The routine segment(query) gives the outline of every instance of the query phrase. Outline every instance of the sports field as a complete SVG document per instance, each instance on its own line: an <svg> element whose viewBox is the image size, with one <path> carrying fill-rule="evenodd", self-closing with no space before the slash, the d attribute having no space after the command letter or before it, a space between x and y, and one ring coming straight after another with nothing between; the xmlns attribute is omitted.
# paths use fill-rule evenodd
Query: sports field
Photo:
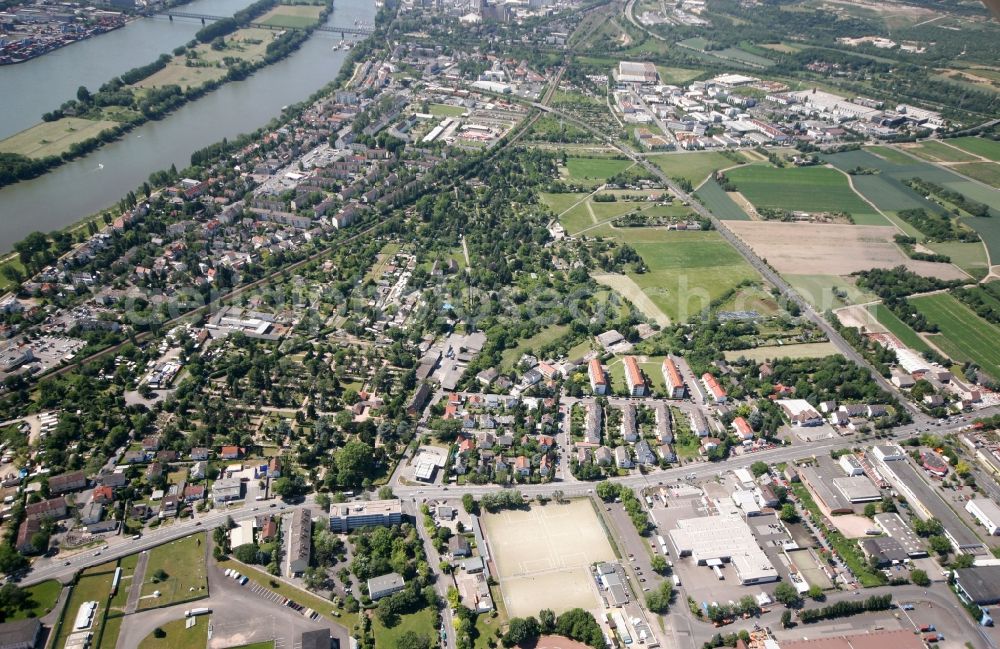
<svg viewBox="0 0 1000 649"><path fill-rule="evenodd" d="M464 114L467 110L463 107L437 103L432 103L429 107L429 112L431 115L443 117L458 117Z"/></svg>
<svg viewBox="0 0 1000 649"><path fill-rule="evenodd" d="M1000 162L1000 141L989 140L981 137L961 137L947 140L948 144L959 148L970 153L989 159L996 162Z"/></svg>
<svg viewBox="0 0 1000 649"><path fill-rule="evenodd" d="M744 196L756 207L811 212L845 212L853 215L858 219L875 219L884 222L881 216L849 187L847 178L837 170L824 167L778 168L756 165L728 171L727 176Z"/></svg>
<svg viewBox="0 0 1000 649"><path fill-rule="evenodd" d="M57 156L68 150L72 144L84 141L97 136L100 132L118 125L112 121L96 121L72 117L67 117L51 122L43 122L0 141L0 152L21 154L33 158L43 158L49 156Z"/></svg>
<svg viewBox="0 0 1000 649"><path fill-rule="evenodd" d="M691 152L689 153L673 153L648 156L649 161L657 166L670 177L678 177L686 179L696 187L717 170L732 167L739 164L717 152Z"/></svg>
<svg viewBox="0 0 1000 649"><path fill-rule="evenodd" d="M266 25L296 29L302 29L316 24L322 11L323 7L312 5L278 5L262 16L257 22Z"/></svg>
<svg viewBox="0 0 1000 649"><path fill-rule="evenodd" d="M590 158L580 157L569 157L566 164L566 180L581 184L589 184L593 186L601 184L611 177L630 167L634 164L630 160L599 157Z"/></svg>
<svg viewBox="0 0 1000 649"><path fill-rule="evenodd" d="M929 337L943 352L957 361L971 360L979 364L981 368L995 378L1000 378L1000 345L996 345L1000 338L1000 328L981 318L959 301L946 292L909 299L911 303L932 323L939 327L941 333Z"/></svg>
<svg viewBox="0 0 1000 649"><path fill-rule="evenodd" d="M541 608L551 609L557 614L576 607L592 610L597 607L597 592L588 567L595 562L615 560L615 556L602 526L589 500L580 499L561 504L553 503L524 510L503 511L495 514L485 514L482 518L492 556L497 569L505 605L510 617L536 615Z"/></svg>
<svg viewBox="0 0 1000 649"><path fill-rule="evenodd" d="M785 358L795 359L800 358L822 358L840 353L831 342L821 342L819 343L807 343L779 346L770 346L741 350L724 351L724 355L727 360L734 360L742 358L756 362Z"/></svg>
<svg viewBox="0 0 1000 649"><path fill-rule="evenodd" d="M662 83L674 85L685 85L690 81L704 74L704 70L660 66L656 66Z"/></svg>
<svg viewBox="0 0 1000 649"><path fill-rule="evenodd" d="M634 248L646 263L647 273L628 272L628 276L672 323L684 322L698 315L717 298L747 279L760 279L758 275L728 243L716 231L671 231L647 228L626 228L614 229L606 225L588 231L589 235L611 237Z"/></svg>

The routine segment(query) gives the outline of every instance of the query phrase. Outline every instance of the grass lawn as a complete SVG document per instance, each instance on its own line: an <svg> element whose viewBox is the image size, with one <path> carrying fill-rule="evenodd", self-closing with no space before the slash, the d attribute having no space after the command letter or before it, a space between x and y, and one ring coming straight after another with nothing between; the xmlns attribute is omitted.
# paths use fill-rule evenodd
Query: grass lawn
<svg viewBox="0 0 1000 649"><path fill-rule="evenodd" d="M539 193L541 202L549 207L556 216L563 213L589 194L580 192L582 193Z"/></svg>
<svg viewBox="0 0 1000 649"><path fill-rule="evenodd" d="M640 254L649 270L643 274L628 273L628 275L663 313L676 323L685 321L700 314L710 303L746 279L758 279L758 275L718 233L713 231L699 232L670 231L644 228L614 229L606 226L592 231L595 236L608 236L629 244Z"/></svg>
<svg viewBox="0 0 1000 649"><path fill-rule="evenodd" d="M358 623L358 615L337 608L334 603L316 595L290 585L256 568L237 562L232 562L232 566L252 581L270 590L313 610L327 620L335 621L345 626L350 631L354 631ZM340 617L330 614L335 609L340 613Z"/></svg>
<svg viewBox="0 0 1000 649"><path fill-rule="evenodd" d="M937 253L948 255L954 264L977 279L982 279L988 272L988 261L985 246L981 243L943 242L923 244Z"/></svg>
<svg viewBox="0 0 1000 649"><path fill-rule="evenodd" d="M446 104L434 103L429 105L429 113L432 115L442 117L457 117L462 115L467 112L465 108L458 106L454 106Z"/></svg>
<svg viewBox="0 0 1000 649"><path fill-rule="evenodd" d="M782 358L798 359L803 358L822 358L833 355L841 354L831 342L821 342L819 343L807 343L778 346L767 346L750 349L725 351L724 355L727 360L733 360L743 358L757 362Z"/></svg>
<svg viewBox="0 0 1000 649"><path fill-rule="evenodd" d="M407 631L412 631L418 635L428 638L433 646L438 634L434 627L434 611L430 608L424 608L417 612L407 615L400 616L398 623L391 628L387 628L382 625L377 616L373 616L372 621L376 647L397 647L400 636Z"/></svg>
<svg viewBox="0 0 1000 649"><path fill-rule="evenodd" d="M909 299L911 303L932 323L939 327L941 335L934 335L932 340L946 354L958 361L969 359L979 364L981 368L995 378L1000 378L1000 346L996 345L1000 337L1000 328L984 320L963 304L946 292Z"/></svg>
<svg viewBox="0 0 1000 649"><path fill-rule="evenodd" d="M734 166L736 163L718 152L690 152L652 155L647 158L671 177L678 177L686 179L696 187L717 170Z"/></svg>
<svg viewBox="0 0 1000 649"><path fill-rule="evenodd" d="M139 649L203 649L207 646L209 622L207 616L196 617L196 624L189 629L185 629L186 617L165 624L160 627L165 633L165 638L156 638L152 633L140 642Z"/></svg>
<svg viewBox="0 0 1000 649"><path fill-rule="evenodd" d="M658 395L664 395L666 390L662 370L663 356L648 356L646 361L640 361L639 366L653 391ZM607 364L612 389L615 393L627 396L627 386L625 378L624 361L620 358L615 358Z"/></svg>
<svg viewBox="0 0 1000 649"><path fill-rule="evenodd" d="M494 618L487 614L479 614L476 618L475 628L478 634L474 644L474 649L487 649L492 646L490 642L497 630L501 628L502 624L502 620L499 616Z"/></svg>
<svg viewBox="0 0 1000 649"><path fill-rule="evenodd" d="M119 615L108 618L105 623L99 643L95 643L94 649L115 649L122 625L124 621L124 616Z"/></svg>
<svg viewBox="0 0 1000 649"><path fill-rule="evenodd" d="M275 645L274 640L268 641L253 643L232 648L230 649L273 649Z"/></svg>
<svg viewBox="0 0 1000 649"><path fill-rule="evenodd" d="M908 325L897 317L890 309L881 304L868 305L868 311L875 317L878 322L884 326L906 346L918 352L924 352L930 349L929 345Z"/></svg>
<svg viewBox="0 0 1000 649"><path fill-rule="evenodd" d="M21 619L42 617L50 612L55 605L63 586L57 580L48 580L24 589L29 597L30 608L15 611L7 614L6 621L12 621Z"/></svg>
<svg viewBox="0 0 1000 649"><path fill-rule="evenodd" d="M207 82L223 78L227 72L225 68L217 67L189 67L176 61L172 61L164 68L135 84L136 87L146 89L164 87L170 85L179 85L183 90L199 86Z"/></svg>
<svg viewBox="0 0 1000 649"><path fill-rule="evenodd" d="M502 353L502 367L506 370L512 369L514 365L527 350L531 350L536 351L562 337L570 331L569 325L551 325L543 329L537 334L527 339L521 340L517 346L506 350Z"/></svg>
<svg viewBox="0 0 1000 649"><path fill-rule="evenodd" d="M32 158L41 158L61 154L69 149L71 145L95 137L105 130L114 127L118 123L111 121L95 121L72 117L67 117L51 122L43 122L0 141L0 152L20 154Z"/></svg>
<svg viewBox="0 0 1000 649"><path fill-rule="evenodd" d="M255 22L270 26L300 29L308 27L317 23L323 8L315 5L278 5L265 14Z"/></svg>
<svg viewBox="0 0 1000 649"><path fill-rule="evenodd" d="M205 555L206 551L206 534L199 533L156 547L150 551L139 606L139 610L203 598L208 595ZM157 583L153 583L154 574L161 569L168 575L166 579ZM160 598L145 597L155 591L160 591Z"/></svg>
<svg viewBox="0 0 1000 649"><path fill-rule="evenodd" d="M633 165L632 161L612 158L595 158L571 157L567 160L566 168L569 181L583 184L589 182L595 185L600 184L608 179Z"/></svg>
<svg viewBox="0 0 1000 649"><path fill-rule="evenodd" d="M969 177L997 188L1000 188L1000 164L993 162L975 162L953 165L951 168L955 171Z"/></svg>
<svg viewBox="0 0 1000 649"><path fill-rule="evenodd" d="M925 141L915 145L908 145L902 148L906 151L921 158L934 162L970 162L978 159L974 156L961 150L939 141Z"/></svg>
<svg viewBox="0 0 1000 649"><path fill-rule="evenodd" d="M727 176L744 196L757 208L768 208L812 212L844 212L860 217L877 218L884 223L879 214L849 187L847 178L837 170L824 167L776 168L755 165L728 171Z"/></svg>
<svg viewBox="0 0 1000 649"><path fill-rule="evenodd" d="M73 631L73 622L81 605L89 601L95 601L99 603L94 615L94 621L91 630L95 637L99 637L102 631L101 624L111 591L116 562L110 562L84 570L77 581L62 613L63 623L53 647L63 647L68 637Z"/></svg>
<svg viewBox="0 0 1000 649"><path fill-rule="evenodd" d="M799 294L809 302L822 310L855 304L875 299L875 296L866 293L857 288L852 278L833 275L788 274L784 277ZM846 293L846 298L839 298L832 293L834 288Z"/></svg>
<svg viewBox="0 0 1000 649"><path fill-rule="evenodd" d="M662 66L656 66L661 79L662 83L672 85L683 85L703 74L703 70Z"/></svg>
<svg viewBox="0 0 1000 649"><path fill-rule="evenodd" d="M996 162L1000 162L1000 141L994 141L979 137L962 137L947 140L948 144L955 146L970 153L987 158Z"/></svg>

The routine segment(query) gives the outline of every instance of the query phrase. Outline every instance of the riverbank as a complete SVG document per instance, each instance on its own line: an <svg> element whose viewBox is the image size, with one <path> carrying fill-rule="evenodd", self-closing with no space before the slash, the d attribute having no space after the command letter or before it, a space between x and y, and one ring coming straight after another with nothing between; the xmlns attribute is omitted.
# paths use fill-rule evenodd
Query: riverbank
<svg viewBox="0 0 1000 649"><path fill-rule="evenodd" d="M164 54L152 63L129 70L106 83L93 95L82 86L75 98L67 101L58 109L45 114L43 122L0 141L0 187L41 176L59 166L120 138L135 128L149 121L162 119L187 103L198 99L228 82L246 79L258 70L283 59L300 47L332 10L333 0L327 0L309 24L301 20L299 26L273 31L246 27L260 16L271 14L285 6L274 0L259 0L234 15L202 28L188 45L175 48L172 56ZM100 129L83 125L83 119L101 125ZM264 42L272 34L273 41Z"/></svg>

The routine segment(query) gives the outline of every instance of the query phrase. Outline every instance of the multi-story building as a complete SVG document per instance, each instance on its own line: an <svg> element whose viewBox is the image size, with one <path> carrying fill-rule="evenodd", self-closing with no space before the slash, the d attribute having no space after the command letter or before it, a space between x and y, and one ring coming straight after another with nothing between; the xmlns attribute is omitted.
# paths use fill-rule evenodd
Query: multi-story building
<svg viewBox="0 0 1000 649"><path fill-rule="evenodd" d="M399 524L401 520L401 502L398 498L388 500L377 500L361 502L339 503L332 504L330 508L330 528L332 532L345 533L358 528L374 526L389 526Z"/></svg>

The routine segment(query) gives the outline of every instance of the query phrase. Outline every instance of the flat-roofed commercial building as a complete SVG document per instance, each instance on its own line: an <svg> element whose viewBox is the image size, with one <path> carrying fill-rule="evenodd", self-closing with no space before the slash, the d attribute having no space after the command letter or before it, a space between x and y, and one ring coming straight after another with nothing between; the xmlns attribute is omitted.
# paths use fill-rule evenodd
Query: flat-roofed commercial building
<svg viewBox="0 0 1000 649"><path fill-rule="evenodd" d="M988 498L976 498L967 502L965 509L977 519L987 530L990 535L996 535L1000 534L1000 507L992 500Z"/></svg>
<svg viewBox="0 0 1000 649"><path fill-rule="evenodd" d="M658 74L655 65L647 62L634 62L620 61L617 72L617 80L621 83L629 83L652 84L657 82Z"/></svg>
<svg viewBox="0 0 1000 649"><path fill-rule="evenodd" d="M924 544L912 529L898 513L880 513L875 515L874 520L879 529L899 543L910 558L924 557L928 554Z"/></svg>
<svg viewBox="0 0 1000 649"><path fill-rule="evenodd" d="M330 530L336 532L345 533L358 528L374 526L389 526L399 524L401 520L401 502L398 498L397 499L379 500L332 504L330 508Z"/></svg>
<svg viewBox="0 0 1000 649"><path fill-rule="evenodd" d="M743 585L777 581L779 577L777 571L765 553L759 546L750 528L740 516L719 515L679 520L675 529L670 530L668 534L679 556L690 556L699 566L719 562L731 562L740 581Z"/></svg>
<svg viewBox="0 0 1000 649"><path fill-rule="evenodd" d="M398 574L394 572L369 579L367 583L369 591L370 598L374 601L402 590L405 586L404 578Z"/></svg>

